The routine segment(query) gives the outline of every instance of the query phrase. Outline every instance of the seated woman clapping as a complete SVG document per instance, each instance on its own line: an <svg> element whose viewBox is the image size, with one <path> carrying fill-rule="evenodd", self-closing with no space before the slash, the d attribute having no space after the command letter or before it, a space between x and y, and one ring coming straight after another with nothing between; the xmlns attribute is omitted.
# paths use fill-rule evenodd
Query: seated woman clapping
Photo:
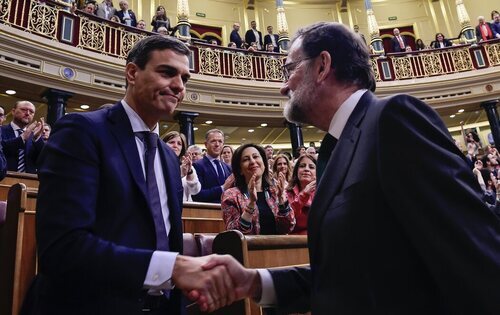
<svg viewBox="0 0 500 315"><path fill-rule="evenodd" d="M316 159L312 156L308 154L298 157L289 187L287 190L287 196L290 206L294 212L296 219L296 224L294 229L291 234L307 234L307 217L316 189Z"/></svg>
<svg viewBox="0 0 500 315"><path fill-rule="evenodd" d="M295 224L295 216L288 203L284 187L285 179L283 174L275 185L270 177L264 148L254 144L246 144L241 146L235 151L232 161L232 168L235 179L235 187L226 190L222 196L221 206L226 229L236 229L245 234L286 234L291 232Z"/></svg>
<svg viewBox="0 0 500 315"><path fill-rule="evenodd" d="M194 167L192 167L192 160L190 154L185 155L186 149L186 141L184 135L176 131L170 131L164 136L163 140L174 152L180 160L180 166L182 183L184 191L183 197L183 201L192 201L191 195L194 195L199 193L201 189L201 184L198 179L196 171Z"/></svg>

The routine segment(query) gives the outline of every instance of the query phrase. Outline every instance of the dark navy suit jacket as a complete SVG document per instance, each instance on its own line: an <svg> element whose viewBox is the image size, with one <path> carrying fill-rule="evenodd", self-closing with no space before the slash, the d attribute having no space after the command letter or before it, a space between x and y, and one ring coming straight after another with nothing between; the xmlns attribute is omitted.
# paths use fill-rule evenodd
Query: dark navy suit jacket
<svg viewBox="0 0 500 315"><path fill-rule="evenodd" d="M397 52L405 52L405 49L402 49L399 42L396 37L397 36L395 36L391 38L391 42L392 52L396 53ZM401 37L405 47L409 45L405 36L401 35Z"/></svg>
<svg viewBox="0 0 500 315"><path fill-rule="evenodd" d="M208 158L205 155L202 159L194 163L193 166L195 167L198 177L202 187L200 192L196 195L192 195L193 201L202 202L217 203L221 203L221 196L223 192L220 184L218 180L217 174L212 164ZM225 178L229 177L232 172L231 168L225 163L221 161L221 165L223 168L225 174Z"/></svg>
<svg viewBox="0 0 500 315"><path fill-rule="evenodd" d="M266 50L267 52L267 45L272 43L271 35L269 34L268 34L264 36L264 45L263 50ZM272 34L272 35L275 39L276 45L278 46L274 47L274 52L279 52L279 47L278 43L279 37L277 34Z"/></svg>
<svg viewBox="0 0 500 315"><path fill-rule="evenodd" d="M44 145L44 141L41 137L35 142L31 135L25 143L21 137L17 137L15 132L10 123L0 127L1 131L1 142L4 153L7 160L7 170L12 171L18 171L18 165L19 149L25 149L25 172L30 173L37 173L36 161Z"/></svg>
<svg viewBox="0 0 500 315"><path fill-rule="evenodd" d="M131 21L131 25L132 27L136 27L137 23L137 20L135 14L132 10L128 10L130 17ZM118 16L122 24L126 24L125 20L124 19L124 15L123 11L120 10L116 12L115 15Z"/></svg>
<svg viewBox="0 0 500 315"><path fill-rule="evenodd" d="M317 188L308 219L308 242L311 268L286 269L272 272L279 304L282 309L295 312L309 310L314 314L500 314L500 221L484 204L481 197L482 192L463 155L454 143L445 126L435 111L420 101L409 96L401 95L379 100L370 92L366 92L351 115L330 158Z"/></svg>
<svg viewBox="0 0 500 315"><path fill-rule="evenodd" d="M237 31L235 30L233 30L230 34L230 41L235 43L237 48L241 48L243 42L241 37Z"/></svg>
<svg viewBox="0 0 500 315"><path fill-rule="evenodd" d="M156 243L155 230L147 194L146 184L131 124L122 105L119 103L113 107L84 114L71 114L63 117L57 122L40 158L39 178L40 182L37 204L36 230L39 260L39 272L35 287L36 298L35 309L37 314L141 314L143 284ZM158 145L166 182L171 228L169 235L170 250L182 253L182 236L181 213L183 188L181 182L178 160L172 150L159 140ZM182 313L179 291L173 290L166 314Z"/></svg>
<svg viewBox="0 0 500 315"><path fill-rule="evenodd" d="M259 42L262 48L263 48L263 40L262 33L259 31L257 31L258 35L258 38L256 38L255 33L254 35L253 29L249 29L245 34L245 42L249 45L253 42Z"/></svg>

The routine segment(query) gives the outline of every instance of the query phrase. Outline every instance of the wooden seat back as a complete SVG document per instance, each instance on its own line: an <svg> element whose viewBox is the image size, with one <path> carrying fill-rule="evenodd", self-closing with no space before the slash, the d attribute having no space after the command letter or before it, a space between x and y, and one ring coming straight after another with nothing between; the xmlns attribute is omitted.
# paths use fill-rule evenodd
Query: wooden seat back
<svg viewBox="0 0 500 315"><path fill-rule="evenodd" d="M20 310L24 297L36 273L37 266L36 261L35 217L34 208L29 209L28 205L33 206L36 202L36 191L28 191L25 184L13 184L9 191L7 202L6 219L4 225L0 226L0 269L2 273L2 279L0 283L0 314L18 314ZM32 198L31 202L27 201Z"/></svg>
<svg viewBox="0 0 500 315"><path fill-rule="evenodd" d="M220 204L193 202L184 202L183 207L182 219L183 225L183 231L186 233L219 233L225 231L225 226L222 217L221 208Z"/></svg>

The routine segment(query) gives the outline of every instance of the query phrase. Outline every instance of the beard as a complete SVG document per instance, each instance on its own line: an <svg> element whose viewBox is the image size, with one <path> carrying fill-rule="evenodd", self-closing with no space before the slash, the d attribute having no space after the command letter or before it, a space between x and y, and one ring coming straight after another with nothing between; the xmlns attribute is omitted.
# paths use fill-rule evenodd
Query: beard
<svg viewBox="0 0 500 315"><path fill-rule="evenodd" d="M314 100L312 85L307 79L307 77L304 77L303 81L308 83L303 83L301 87L297 89L293 92L289 90L288 95L289 99L286 103L284 109L284 117L290 122L299 123L303 123L310 124L311 108L310 104L314 103Z"/></svg>

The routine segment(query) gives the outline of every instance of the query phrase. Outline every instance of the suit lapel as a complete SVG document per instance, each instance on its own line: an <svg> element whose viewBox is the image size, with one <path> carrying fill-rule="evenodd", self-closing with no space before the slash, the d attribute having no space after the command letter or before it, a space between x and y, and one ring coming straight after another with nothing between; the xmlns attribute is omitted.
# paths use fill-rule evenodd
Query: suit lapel
<svg viewBox="0 0 500 315"><path fill-rule="evenodd" d="M149 204L149 198L147 198L146 184L140 160L134 133L133 132L129 119L120 102L118 105L109 109L108 116L108 120L110 123L110 130L115 137L122 151L123 156L127 163L129 169L135 182L138 186L141 192Z"/></svg>
<svg viewBox="0 0 500 315"><path fill-rule="evenodd" d="M315 254L314 252L315 246L319 240L320 227L327 210L335 196L339 193L346 176L348 170L352 161L352 158L356 150L361 131L359 126L366 112L367 107L371 102L372 97L370 92L366 92L360 100L349 118L335 148L332 153L321 178L309 213L308 222L308 238L311 262Z"/></svg>

